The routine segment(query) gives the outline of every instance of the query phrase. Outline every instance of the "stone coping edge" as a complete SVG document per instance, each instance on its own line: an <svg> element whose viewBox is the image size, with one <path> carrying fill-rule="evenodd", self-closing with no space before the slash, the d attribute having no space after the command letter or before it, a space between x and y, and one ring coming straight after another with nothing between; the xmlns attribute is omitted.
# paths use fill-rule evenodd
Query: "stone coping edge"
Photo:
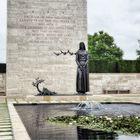
<svg viewBox="0 0 140 140"><path fill-rule="evenodd" d="M9 102L8 105L9 113L11 121L13 134L14 140L31 140L30 136L28 134L26 129L19 116L15 108L13 103L11 102Z"/></svg>

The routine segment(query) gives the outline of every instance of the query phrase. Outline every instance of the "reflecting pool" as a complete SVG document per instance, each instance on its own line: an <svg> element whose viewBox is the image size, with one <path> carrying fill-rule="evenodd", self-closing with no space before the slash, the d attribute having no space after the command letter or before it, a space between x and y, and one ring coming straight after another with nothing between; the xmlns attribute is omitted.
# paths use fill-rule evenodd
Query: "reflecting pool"
<svg viewBox="0 0 140 140"><path fill-rule="evenodd" d="M49 117L63 116L72 115L78 115L76 110L72 110L71 108L73 108L78 104L30 104L26 105L22 104L20 105L15 105L15 107L29 134L32 140L140 140L140 137L135 136L119 135L116 133L109 133L101 131L96 131L85 129L83 129L79 127L68 125L57 124L48 122L47 119ZM139 113L135 110L134 108L135 112Z"/></svg>

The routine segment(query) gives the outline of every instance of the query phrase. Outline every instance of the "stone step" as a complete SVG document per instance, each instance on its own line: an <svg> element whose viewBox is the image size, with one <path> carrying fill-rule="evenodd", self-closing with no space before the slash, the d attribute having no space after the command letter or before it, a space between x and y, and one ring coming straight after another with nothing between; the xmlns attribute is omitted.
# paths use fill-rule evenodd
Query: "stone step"
<svg viewBox="0 0 140 140"><path fill-rule="evenodd" d="M0 125L2 123L10 123L11 125L11 121L9 120L10 121L6 121L2 120L4 121L0 121Z"/></svg>
<svg viewBox="0 0 140 140"><path fill-rule="evenodd" d="M1 115L0 120L2 119L6 119L4 120L10 119L10 117L3 116L3 118Z"/></svg>
<svg viewBox="0 0 140 140"><path fill-rule="evenodd" d="M0 124L3 123L11 123L10 119L8 120L2 119L4 120L0 120Z"/></svg>
<svg viewBox="0 0 140 140"><path fill-rule="evenodd" d="M9 117L0 117L0 120L3 119L7 120L11 118Z"/></svg>
<svg viewBox="0 0 140 140"><path fill-rule="evenodd" d="M7 110L7 106L5 105L0 105L0 108L6 108Z"/></svg>
<svg viewBox="0 0 140 140"><path fill-rule="evenodd" d="M4 111L0 110L1 114L0 112L0 116L6 115L9 116L9 114L7 114L8 110L2 110Z"/></svg>
<svg viewBox="0 0 140 140"><path fill-rule="evenodd" d="M11 122L0 122L0 126L3 125L11 125Z"/></svg>
<svg viewBox="0 0 140 140"><path fill-rule="evenodd" d="M0 122L9 121L11 119L9 118L0 118Z"/></svg>
<svg viewBox="0 0 140 140"><path fill-rule="evenodd" d="M8 115L9 117L9 114L7 112L9 111L4 109L5 110L1 110L0 108L0 113L1 117L3 115Z"/></svg>
<svg viewBox="0 0 140 140"><path fill-rule="evenodd" d="M9 111L7 107L7 104L0 104L0 140L13 140L13 136L11 122L9 114Z"/></svg>
<svg viewBox="0 0 140 140"><path fill-rule="evenodd" d="M0 140L13 140L13 136L0 136Z"/></svg>
<svg viewBox="0 0 140 140"><path fill-rule="evenodd" d="M2 124L0 124L0 128L2 126L11 126L11 123L8 124L4 123Z"/></svg>
<svg viewBox="0 0 140 140"><path fill-rule="evenodd" d="M0 118L0 122L3 121L7 121L11 119L9 118Z"/></svg>
<svg viewBox="0 0 140 140"><path fill-rule="evenodd" d="M5 122L6 120L6 122L10 121L10 117L9 119L2 118L4 119L0 118L0 122Z"/></svg>
<svg viewBox="0 0 140 140"><path fill-rule="evenodd" d="M5 114L1 115L0 116L0 117L4 117L9 118L9 115Z"/></svg>
<svg viewBox="0 0 140 140"><path fill-rule="evenodd" d="M0 139L1 137L2 136L12 136L12 132L1 132L0 135Z"/></svg>
<svg viewBox="0 0 140 140"><path fill-rule="evenodd" d="M0 128L0 133L5 132L12 132L12 129L10 128Z"/></svg>
<svg viewBox="0 0 140 140"><path fill-rule="evenodd" d="M0 105L0 109L6 108L7 110L7 106L4 105Z"/></svg>
<svg viewBox="0 0 140 140"><path fill-rule="evenodd" d="M0 118L10 119L9 118L11 117L7 116L1 116Z"/></svg>
<svg viewBox="0 0 140 140"><path fill-rule="evenodd" d="M11 128L11 125L0 125L0 129L3 128Z"/></svg>

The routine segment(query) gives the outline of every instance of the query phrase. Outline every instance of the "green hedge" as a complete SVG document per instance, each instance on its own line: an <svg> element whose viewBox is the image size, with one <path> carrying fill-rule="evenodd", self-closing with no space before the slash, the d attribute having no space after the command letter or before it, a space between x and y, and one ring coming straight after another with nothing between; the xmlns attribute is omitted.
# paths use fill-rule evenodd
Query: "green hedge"
<svg viewBox="0 0 140 140"><path fill-rule="evenodd" d="M115 61L111 61L95 60L89 60L89 72L92 73L140 73L140 60L125 60Z"/></svg>
<svg viewBox="0 0 140 140"><path fill-rule="evenodd" d="M0 73L6 73L6 64L4 63L0 63Z"/></svg>

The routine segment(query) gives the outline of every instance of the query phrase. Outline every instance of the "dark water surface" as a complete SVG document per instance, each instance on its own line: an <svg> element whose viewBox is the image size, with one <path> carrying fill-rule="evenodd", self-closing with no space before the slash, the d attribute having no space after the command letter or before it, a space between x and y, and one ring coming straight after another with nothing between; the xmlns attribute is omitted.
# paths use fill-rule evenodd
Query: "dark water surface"
<svg viewBox="0 0 140 140"><path fill-rule="evenodd" d="M83 129L79 127L72 126L62 125L51 123L46 121L47 117L52 117L68 115L75 115L78 113L75 111L69 109L76 107L76 104L36 104L32 105L28 104L30 105L15 105L15 107L25 126L32 140L140 140L140 137L133 136L119 135L115 133L108 133L100 131L95 131L91 130ZM138 112L134 107L135 112L137 112L138 114Z"/></svg>

